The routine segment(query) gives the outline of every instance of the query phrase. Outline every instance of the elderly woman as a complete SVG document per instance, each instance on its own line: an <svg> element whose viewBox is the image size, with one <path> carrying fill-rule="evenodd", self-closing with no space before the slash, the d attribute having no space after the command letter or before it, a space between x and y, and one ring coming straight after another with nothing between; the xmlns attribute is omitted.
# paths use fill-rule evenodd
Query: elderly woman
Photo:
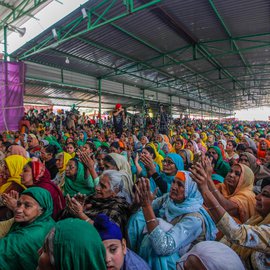
<svg viewBox="0 0 270 270"><path fill-rule="evenodd" d="M130 208L130 204L131 200L129 195L124 186L124 178L122 177L122 173L114 170L108 170L104 171L99 180L99 184L95 187L96 191L95 195L86 197L86 199L81 196L76 196L70 200L68 197L68 205L67 209L69 213L75 216L84 220L93 220L98 214L102 213L107 215L115 222L120 226L123 233L127 222L129 214ZM62 216L64 216L68 213L66 213Z"/></svg>
<svg viewBox="0 0 270 270"><path fill-rule="evenodd" d="M166 142L163 134L158 134L157 137L157 141L159 144L160 148L165 154L165 155L169 153L169 146L167 142Z"/></svg>
<svg viewBox="0 0 270 270"><path fill-rule="evenodd" d="M6 236L0 240L0 263L1 269L10 270L36 270L38 262L38 250L42 245L47 234L53 226L54 222L51 216L53 209L53 202L50 193L45 189L37 187L32 187L22 192L14 212L14 223Z"/></svg>
<svg viewBox="0 0 270 270"><path fill-rule="evenodd" d="M37 270L48 270L52 269L63 270L73 270L77 269L84 270L93 269L104 270L106 269L105 260L105 250L99 235L92 225L84 221L77 219L70 218L58 222L48 235L42 248L39 252L40 254Z"/></svg>
<svg viewBox="0 0 270 270"><path fill-rule="evenodd" d="M53 200L53 213L52 217L56 220L57 215L65 206L65 201L62 193L58 186L57 186L52 182L51 181L50 173L49 172L46 168L44 164L39 161L30 161L24 166L22 174L21 173L22 179L22 184L23 184L28 188L34 186L40 187L45 189L49 191Z"/></svg>
<svg viewBox="0 0 270 270"><path fill-rule="evenodd" d="M106 263L107 269L124 270L132 269L133 270L150 270L150 269L146 262L135 253L126 247L126 241L124 238L119 226L115 223L110 220L109 217L103 214L100 214L95 218L94 225L100 235L101 238L106 249Z"/></svg>
<svg viewBox="0 0 270 270"><path fill-rule="evenodd" d="M239 257L232 249L225 245L219 242L213 241L205 241L197 244L177 262L177 270L192 270L196 269L219 270L245 270L245 269Z"/></svg>
<svg viewBox="0 0 270 270"><path fill-rule="evenodd" d="M65 152L60 152L62 153L57 154L55 158L55 162L57 169L58 167L58 172L55 177L52 181L53 182L60 187L62 187L64 183L65 176L65 172L68 161L72 158L72 156Z"/></svg>
<svg viewBox="0 0 270 270"><path fill-rule="evenodd" d="M179 151L179 154L182 158L184 163L184 169L187 170L190 168L193 162L193 153L188 149L183 149Z"/></svg>
<svg viewBox="0 0 270 270"><path fill-rule="evenodd" d="M115 153L111 153L104 157L103 161L103 165L105 170L116 170L121 172L122 174L122 178L125 178L124 183L125 188L128 192L131 198L133 197L133 183L132 176L131 167L127 160L127 158L119 154Z"/></svg>
<svg viewBox="0 0 270 270"><path fill-rule="evenodd" d="M216 228L211 218L203 207L203 200L195 182L191 178L188 172L180 171L176 175L171 186L170 192L162 197L153 201L154 196L150 191L150 185L148 180L141 179L136 186L136 201L143 209L131 217L128 226L128 234L131 248L147 261L152 270L160 270L175 269L175 262L192 247L195 243L205 240L214 240L216 235Z"/></svg>
<svg viewBox="0 0 270 270"><path fill-rule="evenodd" d="M231 216L226 211L218 201L210 190L207 183L207 174L204 168L204 164L196 164L191 170L193 180L197 182L198 186L203 197L205 205L208 207L214 220L218 227L226 237L226 238L221 241L229 245L239 255L246 267L246 269L256 269L258 270L269 269L269 263L270 259L269 255L270 251L269 247L270 229L270 178L263 180L262 187L262 192L256 196L256 213L244 224L237 224Z"/></svg>
<svg viewBox="0 0 270 270"><path fill-rule="evenodd" d="M242 223L249 219L254 213L255 209L255 195L253 191L254 175L250 168L244 165L240 164L236 164L232 166L230 172L226 176L223 183L215 185L213 181L210 173L211 169L209 163L206 163L207 167L205 168L209 171L208 182L209 187L212 192L221 205L226 209L230 215L234 217L237 222Z"/></svg>
<svg viewBox="0 0 270 270"><path fill-rule="evenodd" d="M28 152L23 147L19 145L12 145L8 147L6 157L12 155L18 155L22 156L27 159L29 156Z"/></svg>
<svg viewBox="0 0 270 270"><path fill-rule="evenodd" d="M28 151L30 155L30 157L35 157L39 158L40 157L41 145L40 147L39 142L36 136L37 135L31 134L29 134L27 138L28 147Z"/></svg>

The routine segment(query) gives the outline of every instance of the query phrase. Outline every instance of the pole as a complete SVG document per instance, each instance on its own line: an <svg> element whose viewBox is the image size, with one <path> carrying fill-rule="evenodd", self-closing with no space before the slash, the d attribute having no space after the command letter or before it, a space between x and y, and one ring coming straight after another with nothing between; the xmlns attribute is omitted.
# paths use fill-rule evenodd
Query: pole
<svg viewBox="0 0 270 270"><path fill-rule="evenodd" d="M143 93L143 99L142 110L143 124L143 128L144 130L146 125L145 120L145 89L142 89Z"/></svg>
<svg viewBox="0 0 270 270"><path fill-rule="evenodd" d="M8 57L7 48L7 27L9 26L5 25L4 28L4 62L7 62L7 55Z"/></svg>
<svg viewBox="0 0 270 270"><path fill-rule="evenodd" d="M99 128L102 128L102 124L101 113L101 91L102 93L101 88L101 80L99 77L98 82L98 88L99 102Z"/></svg>

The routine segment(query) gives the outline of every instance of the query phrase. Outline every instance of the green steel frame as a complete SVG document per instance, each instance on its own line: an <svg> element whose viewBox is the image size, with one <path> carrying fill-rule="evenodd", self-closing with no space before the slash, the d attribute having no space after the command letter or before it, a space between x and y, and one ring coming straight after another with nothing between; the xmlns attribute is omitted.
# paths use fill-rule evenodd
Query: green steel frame
<svg viewBox="0 0 270 270"><path fill-rule="evenodd" d="M1 18L0 25L0 30L7 24L12 24L19 19L26 16L30 17L34 17L30 13L36 9L47 2L49 1L47 0L23 0L16 6L11 5L6 3L2 0L0 2L0 6L6 7L7 8L11 10L11 11L8 15L3 18Z"/></svg>
<svg viewBox="0 0 270 270"><path fill-rule="evenodd" d="M101 81L104 79L115 79L119 76L126 75L141 79L154 85L146 88L158 92L162 92L161 88L169 88L175 91L176 95L185 98L189 101L194 101L228 110L239 101L233 100L234 94L236 90L241 91L242 96L250 96L250 90L251 86L256 87L261 90L261 95L266 94L262 91L269 88L260 84L264 81L261 75L270 73L270 69L266 69L270 64L250 64L244 54L247 53L270 47L270 42L265 39L270 37L270 32L241 36L233 36L230 30L215 5L213 0L208 0L209 5L215 14L225 33L229 37L222 39L203 41L198 40L195 36L191 35L185 38L188 41L186 45L171 51L164 52L152 44L148 42L119 26L114 22L133 13L144 9L159 3L162 0L153 0L139 6L135 7L133 0L127 0L123 1L124 11L116 16L112 17L108 17L108 11L112 9L117 1L115 0L103 0L98 5L87 11L87 18L80 16L69 23L56 30L57 34L56 40L52 34L19 56L19 60L25 60L36 54L49 50L76 59L108 68L110 71L98 79L99 111L101 111ZM123 53L92 41L82 37L86 33L108 24L124 33L138 42L146 46L158 54L157 56L141 61ZM87 60L77 56L63 52L57 49L59 45L74 39L87 44L99 48L109 53L127 60L128 64L124 66L114 67L100 63ZM229 55L237 55L243 65L227 66L222 65L220 60ZM190 63L198 63L201 61L206 61L212 65L210 69L200 72L187 65ZM166 68L180 65L187 71L187 74L177 76L169 73ZM164 78L159 80L149 79L141 73L149 70L155 71ZM150 11L159 16L167 16L158 5ZM188 33L182 25L178 25L177 31ZM215 97L218 101L214 102L208 101ZM216 79L207 77L216 74ZM189 57L182 58L183 54L189 55ZM249 46L242 46L247 42ZM231 97L225 99L229 94ZM255 45L250 46L250 42ZM249 79L244 78L249 75ZM229 101L225 104L222 102Z"/></svg>

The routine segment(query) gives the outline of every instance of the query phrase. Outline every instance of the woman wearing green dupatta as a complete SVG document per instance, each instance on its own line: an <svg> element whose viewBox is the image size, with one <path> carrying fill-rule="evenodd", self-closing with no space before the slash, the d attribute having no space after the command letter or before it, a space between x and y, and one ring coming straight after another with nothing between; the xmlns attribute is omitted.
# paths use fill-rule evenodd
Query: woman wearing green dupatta
<svg viewBox="0 0 270 270"><path fill-rule="evenodd" d="M0 268L7 270L35 270L38 263L38 250L43 244L45 237L55 224L51 216L53 212L53 202L50 193L45 189L37 187L32 187L22 192L14 212L14 220L15 222L6 236L0 240Z"/></svg>
<svg viewBox="0 0 270 270"><path fill-rule="evenodd" d="M95 185L98 183L95 183L91 175L90 174L87 178L84 166L81 162L74 158L73 158L68 161L68 163L66 167L65 178L65 182L63 188L65 197L68 193L72 198L75 194L79 193L87 195L92 195L95 191Z"/></svg>
<svg viewBox="0 0 270 270"><path fill-rule="evenodd" d="M215 146L210 146L208 150L208 153L212 155L215 161L215 165L214 169L215 173L216 173L222 176L222 177L226 177L226 176L230 170L230 164L223 160L222 155L222 153L219 147Z"/></svg>
<svg viewBox="0 0 270 270"><path fill-rule="evenodd" d="M105 260L106 256L105 248L99 235L95 228L89 223L79 219L69 218L57 223L52 231L48 235L44 244L39 260L39 265L37 270L47 270L51 269L60 270L88 270L92 269L101 270L105 270L106 268Z"/></svg>

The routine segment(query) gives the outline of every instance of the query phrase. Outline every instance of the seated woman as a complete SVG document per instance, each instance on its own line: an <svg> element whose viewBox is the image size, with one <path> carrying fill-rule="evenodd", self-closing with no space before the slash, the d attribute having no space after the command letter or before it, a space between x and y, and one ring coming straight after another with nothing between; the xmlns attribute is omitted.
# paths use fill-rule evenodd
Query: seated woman
<svg viewBox="0 0 270 270"><path fill-rule="evenodd" d="M129 194L125 191L122 177L122 173L114 170L107 170L100 176L99 183L95 188L96 190L96 194L91 196L85 197L78 195L70 199L68 196L68 201L67 208L64 212L61 218L68 216L68 212L74 216L85 220L94 219L98 214L102 213L108 215L112 220L118 224L123 232L125 231L125 227L127 223L128 218L130 214L130 199Z"/></svg>
<svg viewBox="0 0 270 270"><path fill-rule="evenodd" d="M64 184L65 176L65 172L68 161L72 158L72 156L66 152L62 152L58 154L57 154L55 158L56 162L56 167L58 168L58 172L53 180L51 181L54 182L57 186L62 187Z"/></svg>
<svg viewBox="0 0 270 270"><path fill-rule="evenodd" d="M159 188L157 195L158 196L160 196L165 193L169 192L172 181L173 181L176 174L178 170L184 170L184 166L182 157L180 155L173 153L171 153L166 156L164 160L162 160L163 166L162 172L160 174L156 169L156 167L151 158L147 156L143 155L140 158L148 172L148 178L150 178L150 188L151 192L154 192L157 187Z"/></svg>
<svg viewBox="0 0 270 270"><path fill-rule="evenodd" d="M247 220L254 214L255 208L255 195L253 191L254 175L250 168L242 164L237 164L232 166L230 171L225 178L223 183L216 185L214 183L210 173L212 168L210 168L211 165L207 163L207 167L205 168L209 171L209 175L208 182L209 188L213 193L213 194L222 206L228 211L231 216L233 216L238 223L243 223Z"/></svg>
<svg viewBox="0 0 270 270"><path fill-rule="evenodd" d="M183 149L181 150L180 150L178 154L182 157L184 164L184 170L188 170L192 165L193 161L193 153L188 149Z"/></svg>
<svg viewBox="0 0 270 270"><path fill-rule="evenodd" d="M239 156L235 151L237 146L236 142L232 140L228 140L226 146L226 153L227 161L229 162L230 166L231 166L237 162L239 158Z"/></svg>
<svg viewBox="0 0 270 270"><path fill-rule="evenodd" d="M41 149L41 158L44 163L45 161L45 165L50 174L50 178L53 179L55 178L57 173L58 173L58 169L56 165L56 163L55 156L57 152L57 148L53 145L47 145Z"/></svg>
<svg viewBox="0 0 270 270"><path fill-rule="evenodd" d="M66 147L64 148L66 148L66 152L72 156L72 158L75 158L76 154L76 147L74 142L68 142L70 143L66 143Z"/></svg>
<svg viewBox="0 0 270 270"><path fill-rule="evenodd" d="M22 156L27 159L28 157L29 159L29 154L25 149L25 148L19 145L12 145L8 147L6 157L12 155L18 155Z"/></svg>
<svg viewBox="0 0 270 270"><path fill-rule="evenodd" d="M177 262L177 270L193 270L198 269L217 270L245 270L245 269L239 257L232 249L225 245L219 242L213 241L204 241L197 244Z"/></svg>
<svg viewBox="0 0 270 270"><path fill-rule="evenodd" d="M26 187L22 184L21 179L21 174L23 170L24 165L27 163L27 158L26 160L23 156L17 155L11 155L4 159L4 164L5 164L3 169L4 175L4 179L6 179L3 184L0 188L0 194L7 194L12 191L17 191L15 192L21 193ZM0 207L0 220L6 220L12 217L13 214L11 210L8 209L5 204L1 200Z"/></svg>
<svg viewBox="0 0 270 270"><path fill-rule="evenodd" d="M63 192L65 197L68 193L71 197L78 193L89 195L93 194L95 191L95 185L97 184L98 180L98 179L93 180L92 176L87 174L83 164L75 158L71 158L68 162L65 173L65 181L63 187Z"/></svg>
<svg viewBox="0 0 270 270"><path fill-rule="evenodd" d="M137 204L141 205L142 210L131 217L128 224L128 234L131 249L138 253L141 257L145 259L153 270L160 270L175 269L176 261L192 247L195 243L205 240L214 240L216 235L216 228L212 220L209 215L203 207L203 200L195 182L191 178L187 172L178 171L172 183L169 193L153 201L154 196L150 191L150 185L148 180L142 179L137 183L135 196Z"/></svg>
<svg viewBox="0 0 270 270"><path fill-rule="evenodd" d="M171 153L175 153L180 154L180 151L184 149L184 141L179 137L177 137L174 142L173 145L173 149L172 149Z"/></svg>
<svg viewBox="0 0 270 270"><path fill-rule="evenodd" d="M121 172L122 173L122 177L124 180L124 184L125 188L128 192L131 198L133 198L133 183L132 176L131 167L128 162L127 158L119 154L115 153L111 153L104 157L103 161L104 169L107 170L116 170Z"/></svg>
<svg viewBox="0 0 270 270"><path fill-rule="evenodd" d="M226 176L230 170L230 164L223 160L221 151L219 147L215 146L214 146L209 147L207 154L208 153L213 156L214 160L215 160L215 164L214 169L215 173L216 173L222 176L222 177L226 177Z"/></svg>
<svg viewBox="0 0 270 270"><path fill-rule="evenodd" d="M256 196L256 213L244 224L237 224L213 195L208 186L207 181L207 172L204 170L205 164L196 164L191 170L191 176L198 185L200 191L204 199L204 202L210 211L213 218L218 228L227 237L221 241L229 245L239 255L246 267L246 269L259 269L257 270L269 269L270 257L270 252L269 244L270 234L270 179L268 178L262 181L262 192Z"/></svg>
<svg viewBox="0 0 270 270"><path fill-rule="evenodd" d="M43 188L49 191L53 200L53 213L52 217L56 220L57 215L65 206L65 201L62 193L58 186L55 185L51 180L49 171L46 168L44 164L39 161L29 161L24 167L23 171L21 175L22 177L22 183L28 188L33 186L37 186L38 187Z"/></svg>
<svg viewBox="0 0 270 270"><path fill-rule="evenodd" d="M253 172L255 177L254 182L255 183L254 190L255 193L259 193L261 190L260 184L261 186L262 179L269 177L270 177L270 169L269 169L262 165L257 164L257 160L255 156L247 152L243 152L245 153L240 154L239 161L239 163L244 164L250 168Z"/></svg>
<svg viewBox="0 0 270 270"><path fill-rule="evenodd" d="M10 270L36 270L38 262L38 250L43 244L45 237L54 225L54 221L51 217L53 209L53 202L50 193L45 189L37 187L32 187L24 191L23 191L18 201L14 214L14 223L6 236L0 239L0 263L1 269Z"/></svg>
<svg viewBox="0 0 270 270"><path fill-rule="evenodd" d="M126 245L126 241L123 237L122 233L119 226L115 222L110 221L109 217L103 214L98 214L94 221L94 225L98 232L102 240L106 250L106 263L107 269L124 270L132 269L133 270L150 270L150 268L145 261L141 258L135 253L129 249L128 249Z"/></svg>
<svg viewBox="0 0 270 270"><path fill-rule="evenodd" d="M169 153L170 152L169 150L169 146L167 142L166 142L163 134L158 134L157 137L157 139L156 139L159 144L160 149L164 152L165 155Z"/></svg>
<svg viewBox="0 0 270 270"><path fill-rule="evenodd" d="M106 257L105 250L99 235L92 225L79 219L70 218L58 222L55 226L49 233L46 238L44 245L39 251L40 256L39 258L37 270L48 270L52 269L63 270L87 270L91 269L104 270L106 269L105 259Z"/></svg>

